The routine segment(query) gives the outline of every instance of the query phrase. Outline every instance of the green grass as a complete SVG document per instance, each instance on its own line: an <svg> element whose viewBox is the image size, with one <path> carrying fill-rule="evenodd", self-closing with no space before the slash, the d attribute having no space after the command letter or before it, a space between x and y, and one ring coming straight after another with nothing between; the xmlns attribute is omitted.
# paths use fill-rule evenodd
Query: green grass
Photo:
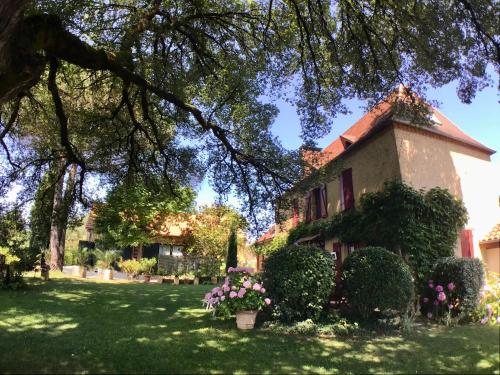
<svg viewBox="0 0 500 375"><path fill-rule="evenodd" d="M210 286L182 286L92 282L73 279L56 279L44 284L35 281L24 291L0 291L0 373L264 373L316 372L333 373L429 373L444 372L467 373L499 373L499 329L495 327L464 326L448 329L436 326L423 326L410 337L390 336L326 339L279 335L265 330L242 332L236 330L234 321L212 320L210 313L202 308L200 299Z"/></svg>

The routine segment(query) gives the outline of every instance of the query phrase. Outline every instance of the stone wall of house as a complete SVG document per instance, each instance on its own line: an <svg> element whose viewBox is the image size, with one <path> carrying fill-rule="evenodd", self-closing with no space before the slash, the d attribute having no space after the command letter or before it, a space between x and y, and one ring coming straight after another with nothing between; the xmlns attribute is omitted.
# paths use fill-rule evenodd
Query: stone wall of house
<svg viewBox="0 0 500 375"><path fill-rule="evenodd" d="M448 189L453 195L463 200L469 214L469 221L465 228L473 230L474 256L481 257L479 249L479 242L493 225L500 217L499 197L500 193L500 171L496 165L490 161L490 156L485 152L479 150L430 133L412 126L397 124L394 130L402 180L418 189L422 188L426 190L437 186ZM461 256L460 241L457 240L456 255Z"/></svg>
<svg viewBox="0 0 500 375"><path fill-rule="evenodd" d="M346 169L352 168L353 189L355 200L355 205L358 205L361 196L365 193L381 190L385 181L388 180L401 178L399 168L394 132L392 126L387 126L384 130L363 142L363 144L353 146L353 149L346 153L337 163L335 169L337 173L327 184L328 216L332 216L342 210L341 203L340 181L339 176L342 171Z"/></svg>

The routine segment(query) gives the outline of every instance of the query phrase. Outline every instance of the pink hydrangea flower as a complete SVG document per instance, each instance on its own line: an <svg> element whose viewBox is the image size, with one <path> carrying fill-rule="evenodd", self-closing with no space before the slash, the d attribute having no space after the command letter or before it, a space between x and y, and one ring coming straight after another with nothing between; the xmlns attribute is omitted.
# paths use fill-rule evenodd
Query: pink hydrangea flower
<svg viewBox="0 0 500 375"><path fill-rule="evenodd" d="M439 285L437 285L435 289L437 292L443 292L444 289L443 286Z"/></svg>
<svg viewBox="0 0 500 375"><path fill-rule="evenodd" d="M246 288L250 288L252 284L251 283L251 282L247 280L243 283L243 287Z"/></svg>
<svg viewBox="0 0 500 375"><path fill-rule="evenodd" d="M423 300L424 303L428 303L429 299L426 297L424 297Z"/></svg>
<svg viewBox="0 0 500 375"><path fill-rule="evenodd" d="M433 289L434 287L434 285L433 280L429 280L428 283L429 288Z"/></svg>
<svg viewBox="0 0 500 375"><path fill-rule="evenodd" d="M264 301L266 304L267 305L268 305L272 302L271 301L269 298L265 298Z"/></svg>
<svg viewBox="0 0 500 375"><path fill-rule="evenodd" d="M455 284L453 282L449 282L451 283L448 283L447 287L449 291L453 291L455 288Z"/></svg>
<svg viewBox="0 0 500 375"><path fill-rule="evenodd" d="M261 290L261 293L265 293L266 291L266 289L265 288L261 288L260 292Z"/></svg>
<svg viewBox="0 0 500 375"><path fill-rule="evenodd" d="M227 270L228 273L233 272L234 272L234 268L233 267L229 267Z"/></svg>
<svg viewBox="0 0 500 375"><path fill-rule="evenodd" d="M225 292L229 292L231 289L228 285L224 285L223 287L223 291Z"/></svg>
<svg viewBox="0 0 500 375"><path fill-rule="evenodd" d="M238 298L243 298L246 293L246 289L245 288L241 288L237 294Z"/></svg>
<svg viewBox="0 0 500 375"><path fill-rule="evenodd" d="M231 299L236 298L238 294L234 291L231 291L229 295L229 296Z"/></svg>
<svg viewBox="0 0 500 375"><path fill-rule="evenodd" d="M454 306L451 304L449 304L448 307L449 310L452 310Z"/></svg>
<svg viewBox="0 0 500 375"><path fill-rule="evenodd" d="M433 314L430 312L427 313L427 318L430 319L432 318Z"/></svg>
<svg viewBox="0 0 500 375"><path fill-rule="evenodd" d="M212 294L213 293L209 292L205 295L205 300L207 300L207 301L211 298Z"/></svg>
<svg viewBox="0 0 500 375"><path fill-rule="evenodd" d="M223 296L223 294L224 294L222 290L219 290L217 293L217 295L220 296L218 297Z"/></svg>
<svg viewBox="0 0 500 375"><path fill-rule="evenodd" d="M215 294L219 292L220 290L220 288L218 287L216 287L212 289L212 294Z"/></svg>
<svg viewBox="0 0 500 375"><path fill-rule="evenodd" d="M258 283L255 283L252 288L253 290L260 291L261 287L262 286Z"/></svg>
<svg viewBox="0 0 500 375"><path fill-rule="evenodd" d="M443 292L439 292L437 299L441 302L445 301L446 299L446 294Z"/></svg>
<svg viewBox="0 0 500 375"><path fill-rule="evenodd" d="M222 301L224 301L226 297L223 295L220 297L221 302Z"/></svg>

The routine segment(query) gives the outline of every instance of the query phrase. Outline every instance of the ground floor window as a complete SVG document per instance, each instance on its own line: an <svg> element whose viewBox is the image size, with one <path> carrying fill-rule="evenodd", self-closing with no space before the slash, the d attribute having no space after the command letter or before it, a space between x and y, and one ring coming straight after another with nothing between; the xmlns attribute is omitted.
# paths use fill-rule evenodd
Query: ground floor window
<svg viewBox="0 0 500 375"><path fill-rule="evenodd" d="M183 246L177 245L160 245L159 252L160 256L167 256L182 257L183 255Z"/></svg>

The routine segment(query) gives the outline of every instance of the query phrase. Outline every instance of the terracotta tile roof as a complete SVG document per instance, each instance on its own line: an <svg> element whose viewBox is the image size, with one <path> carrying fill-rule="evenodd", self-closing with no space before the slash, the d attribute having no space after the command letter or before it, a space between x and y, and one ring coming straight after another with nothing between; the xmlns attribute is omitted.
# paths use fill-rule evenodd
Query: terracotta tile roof
<svg viewBox="0 0 500 375"><path fill-rule="evenodd" d="M255 244L260 244L264 243L273 239L275 235L275 225L272 225L263 235L256 240Z"/></svg>
<svg viewBox="0 0 500 375"><path fill-rule="evenodd" d="M496 240L500 240L500 223L497 223L492 229L482 240L481 242Z"/></svg>
<svg viewBox="0 0 500 375"><path fill-rule="evenodd" d="M383 119L392 117L392 97L380 103L367 113L323 150L315 153L315 160L311 163L313 167L317 168L336 158L346 150L350 146L349 143L355 144L366 136ZM473 147L482 151L490 155L496 152L485 146L466 134L436 109L431 106L433 116L437 123L429 127L419 127L422 129L445 137Z"/></svg>

